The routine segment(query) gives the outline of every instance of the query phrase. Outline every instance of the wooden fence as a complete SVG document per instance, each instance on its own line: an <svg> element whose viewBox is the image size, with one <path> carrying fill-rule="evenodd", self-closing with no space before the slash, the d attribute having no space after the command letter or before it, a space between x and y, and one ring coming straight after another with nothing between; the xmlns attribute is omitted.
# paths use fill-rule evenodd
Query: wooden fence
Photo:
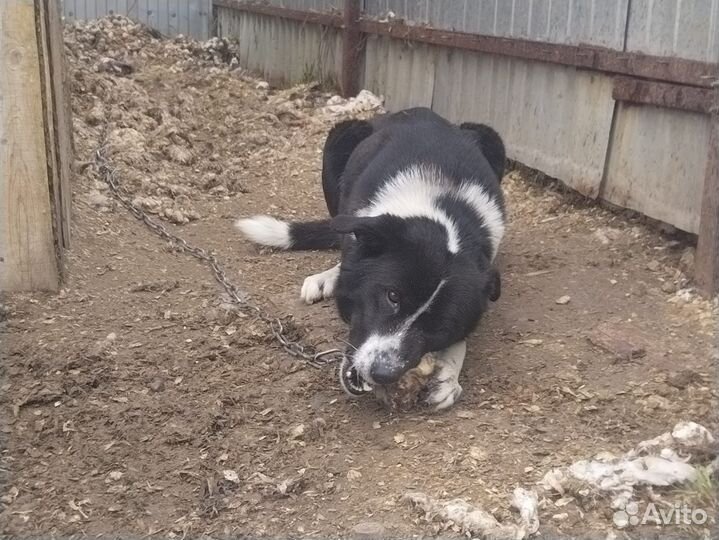
<svg viewBox="0 0 719 540"><path fill-rule="evenodd" d="M69 181L72 156L71 128L68 97L65 91L62 25L59 4L53 0L3 0L0 4L0 290L57 289L60 283L63 252L69 245L69 222L71 202Z"/></svg>

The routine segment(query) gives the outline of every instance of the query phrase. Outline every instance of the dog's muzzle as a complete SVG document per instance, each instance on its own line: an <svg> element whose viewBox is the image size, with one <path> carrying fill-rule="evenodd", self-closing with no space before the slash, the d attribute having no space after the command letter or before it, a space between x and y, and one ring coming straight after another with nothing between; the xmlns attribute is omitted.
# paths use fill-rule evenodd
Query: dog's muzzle
<svg viewBox="0 0 719 540"><path fill-rule="evenodd" d="M345 355L340 363L339 372L339 377L341 386L346 393L351 396L359 396L372 391L372 387L362 378L353 364L350 356Z"/></svg>

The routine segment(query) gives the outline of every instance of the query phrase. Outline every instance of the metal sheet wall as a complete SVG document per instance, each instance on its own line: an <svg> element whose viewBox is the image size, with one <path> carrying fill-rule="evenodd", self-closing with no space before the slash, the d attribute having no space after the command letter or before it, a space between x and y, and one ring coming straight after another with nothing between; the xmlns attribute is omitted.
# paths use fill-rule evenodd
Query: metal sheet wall
<svg viewBox="0 0 719 540"><path fill-rule="evenodd" d="M182 34L196 39L205 40L209 38L211 34L212 0L63 0L63 14L66 21L89 20L112 14L121 14L148 25L166 35L171 36Z"/></svg>
<svg viewBox="0 0 719 540"><path fill-rule="evenodd" d="M680 57L711 62L719 62L719 0L632 0L627 35L627 49L656 55Z"/></svg>
<svg viewBox="0 0 719 540"><path fill-rule="evenodd" d="M372 91L385 96L387 109L394 110L414 106L428 106L454 122L473 121L491 124L503 136L510 157L560 179L586 195L597 196L601 185L609 140L614 102L611 97L612 78L566 67L424 45L418 45L383 37L372 36L368 39L365 69L365 86Z"/></svg>
<svg viewBox="0 0 719 540"><path fill-rule="evenodd" d="M248 13L217 6L215 10L218 36L239 40L240 47L240 61L242 66L263 75L265 79L273 83L292 83L317 81L332 85L338 80L341 69L341 33L335 29Z"/></svg>
<svg viewBox="0 0 719 540"><path fill-rule="evenodd" d="M377 94L385 96L386 106L390 111L412 106L432 107L437 59L437 48L430 45L405 42L378 36L368 36L366 44L364 87Z"/></svg>
<svg viewBox="0 0 719 540"><path fill-rule="evenodd" d="M620 49L623 47L629 0L365 0L365 11L370 16L382 18L390 12L411 24L422 24L437 28L504 37L512 37L566 44L590 44Z"/></svg>
<svg viewBox="0 0 719 540"><path fill-rule="evenodd" d="M601 194L602 198L622 207L630 208L689 232L698 232L703 182L707 161L709 138L709 117L701 114L629 104L619 104L608 160L606 182Z"/></svg>
<svg viewBox="0 0 719 540"><path fill-rule="evenodd" d="M608 152L605 182L601 197L620 206L630 208L690 232L698 232L703 182L707 163L709 136L708 117L701 115L682 111L619 103L615 113L615 127ZM626 49L651 54L686 58L714 62L719 61L719 0L632 0L627 31Z"/></svg>

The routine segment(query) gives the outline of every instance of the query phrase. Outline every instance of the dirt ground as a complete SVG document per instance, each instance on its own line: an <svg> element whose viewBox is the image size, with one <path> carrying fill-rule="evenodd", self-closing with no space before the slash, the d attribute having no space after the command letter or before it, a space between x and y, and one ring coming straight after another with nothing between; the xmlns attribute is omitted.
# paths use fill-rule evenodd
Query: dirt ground
<svg viewBox="0 0 719 540"><path fill-rule="evenodd" d="M697 421L716 431L716 357L711 358L713 307L691 291L692 248L685 237L630 215L598 207L527 171L513 171L504 179L511 224L500 254L503 295L469 341L461 402L445 414L389 412L370 397L351 401L341 391L333 368L316 369L290 357L272 342L265 325L232 309L206 267L159 239L112 199L91 161L109 122L109 150L121 183L144 208L190 242L215 252L235 282L267 309L291 320L304 339L320 348L341 345L347 334L330 301L307 307L298 300L302 279L337 262L337 253L285 253L260 250L244 241L231 226L236 216L264 213L301 219L325 215L319 181L322 140L335 119L323 106L330 95L310 86L276 91L241 71L225 42L162 41L122 18L66 30L72 84L77 173L73 187L74 219L65 287L59 294L16 294L2 300L1 426L2 432L0 534L7 537L119 534L162 537L263 535L347 537L359 523L380 522L387 536L457 535L459 531L420 516L399 500L408 489L475 502L502 520L514 518L507 499L514 485L534 488L547 470L606 450L620 452L668 430L679 420ZM560 506L540 491L540 536L559 534L599 537L680 534L701 537L707 529L614 529L607 499L597 496ZM597 346L596 330L622 335L635 351L623 357ZM669 500L692 490L654 490Z"/></svg>

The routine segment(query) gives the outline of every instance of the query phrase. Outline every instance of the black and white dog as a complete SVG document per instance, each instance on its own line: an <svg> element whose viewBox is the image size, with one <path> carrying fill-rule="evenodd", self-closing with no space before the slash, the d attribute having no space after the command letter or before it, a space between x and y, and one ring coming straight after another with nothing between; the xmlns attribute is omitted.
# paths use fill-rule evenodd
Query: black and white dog
<svg viewBox="0 0 719 540"><path fill-rule="evenodd" d="M331 219L293 224L262 215L237 221L236 226L254 243L290 250L342 248L341 262L335 267L305 279L300 296L309 304L335 295L340 316L350 325L351 359L358 378L353 384L385 385L395 382L407 371L417 366L425 353L436 353L436 366L424 400L437 410L451 406L462 392L458 380L466 352L465 339L474 328L490 302L500 297L500 275L492 265L505 229L505 211L500 183L505 163L505 148L499 135L487 125L466 123L457 127L428 109L417 108L375 117L371 121L352 120L339 123L330 132L324 148L322 178L324 193Z"/></svg>

